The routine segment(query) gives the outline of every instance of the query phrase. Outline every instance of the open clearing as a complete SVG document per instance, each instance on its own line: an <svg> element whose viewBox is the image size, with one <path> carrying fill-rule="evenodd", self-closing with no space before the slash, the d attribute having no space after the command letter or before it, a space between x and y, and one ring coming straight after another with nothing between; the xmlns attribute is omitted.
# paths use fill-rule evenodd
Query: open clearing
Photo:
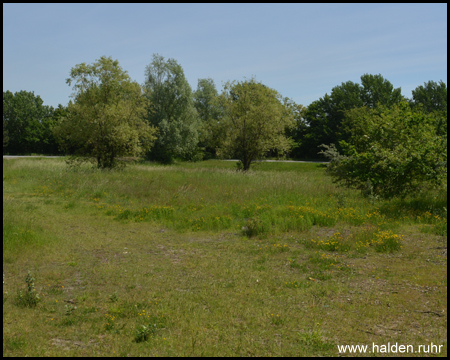
<svg viewBox="0 0 450 360"><path fill-rule="evenodd" d="M403 200L369 202L357 192L336 187L325 174L324 165L308 163L261 163L246 174L236 172L232 162L209 161L165 166L150 164L130 165L122 171L99 171L86 168L71 170L62 159L16 159L3 162L3 356L337 356L337 345L386 345L395 343L414 346L435 344L444 346L438 353L388 354L399 356L447 355L447 202L446 189ZM27 270L34 276L35 289L41 300L36 307L25 306ZM387 354L350 354L346 356L378 356Z"/></svg>

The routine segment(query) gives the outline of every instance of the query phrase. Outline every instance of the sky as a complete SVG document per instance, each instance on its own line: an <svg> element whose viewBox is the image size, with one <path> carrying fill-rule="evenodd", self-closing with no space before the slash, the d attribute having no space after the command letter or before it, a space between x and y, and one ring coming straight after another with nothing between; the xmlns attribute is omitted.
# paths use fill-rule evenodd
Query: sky
<svg viewBox="0 0 450 360"><path fill-rule="evenodd" d="M180 64L194 92L199 78L212 78L219 92L226 81L241 81L252 77L298 103L305 106L331 92L332 88L350 80L359 84L362 74L380 74L397 88L401 87L403 96L412 98L411 90L431 80L447 82L447 4L3 4L3 91L32 91L43 99L45 105L68 104L73 89L65 81L69 76L71 68L81 63L91 64L104 55L118 61L134 81L143 84L145 80L145 68L151 63L153 54L160 54L166 59L173 58Z"/></svg>

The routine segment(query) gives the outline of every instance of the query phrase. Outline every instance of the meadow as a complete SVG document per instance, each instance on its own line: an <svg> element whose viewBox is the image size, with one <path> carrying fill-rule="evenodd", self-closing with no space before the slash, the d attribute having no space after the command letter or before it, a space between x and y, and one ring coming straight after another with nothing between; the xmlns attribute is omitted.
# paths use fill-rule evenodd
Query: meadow
<svg viewBox="0 0 450 360"><path fill-rule="evenodd" d="M120 171L101 171L85 166L70 169L62 159L3 159L3 356L338 356L338 345L379 344L443 345L441 352L392 354L398 356L447 356L447 189L431 189L405 198L386 201L362 198L360 192L337 187L325 173L325 165L313 163L256 163L247 173L237 172L234 163L215 160L166 166L149 163L132 164ZM346 356L381 356L385 353L347 354Z"/></svg>

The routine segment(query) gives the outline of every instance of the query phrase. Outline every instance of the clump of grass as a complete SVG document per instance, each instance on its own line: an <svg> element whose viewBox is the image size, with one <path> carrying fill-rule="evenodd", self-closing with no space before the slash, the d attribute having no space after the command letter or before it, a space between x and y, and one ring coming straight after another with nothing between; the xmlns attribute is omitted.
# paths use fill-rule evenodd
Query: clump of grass
<svg viewBox="0 0 450 360"><path fill-rule="evenodd" d="M230 216L226 215L222 216L208 215L210 216L202 216L198 218L192 219L186 219L179 224L179 228L187 228L193 231L209 230L216 231L229 228L232 220Z"/></svg>
<svg viewBox="0 0 450 360"><path fill-rule="evenodd" d="M323 240L310 240L315 243L316 243L317 248L321 250L334 252L337 251L348 251L351 247L351 246L341 234L341 233L338 232Z"/></svg>
<svg viewBox="0 0 450 360"><path fill-rule="evenodd" d="M152 337L153 335L156 331L156 324L148 324L146 325L142 325L138 326L136 330L136 334L134 340L137 343L148 341L149 337Z"/></svg>
<svg viewBox="0 0 450 360"><path fill-rule="evenodd" d="M281 326L285 324L285 320L278 314L270 314L270 318L273 325L277 326Z"/></svg>
<svg viewBox="0 0 450 360"><path fill-rule="evenodd" d="M335 344L328 341L324 341L321 334L320 330L312 330L308 332L299 333L299 341L302 346L309 348L314 352L330 350L335 348Z"/></svg>
<svg viewBox="0 0 450 360"><path fill-rule="evenodd" d="M328 211L319 210L310 206L297 206L289 205L285 207L287 211L298 216L302 216L308 219L313 225L325 226L332 226L336 225L337 217L335 214L327 212Z"/></svg>
<svg viewBox="0 0 450 360"><path fill-rule="evenodd" d="M378 232L374 234L374 239L372 242L376 251L379 252L393 252L401 249L402 245L401 244L404 236L393 234L390 230L384 231Z"/></svg>
<svg viewBox="0 0 450 360"><path fill-rule="evenodd" d="M143 310L138 314L145 320L145 324L138 325L135 332L135 336L134 341L138 343L146 341L155 336L158 330L164 328L164 321L163 317L159 318L158 316L152 316L145 313L145 310Z"/></svg>
<svg viewBox="0 0 450 360"><path fill-rule="evenodd" d="M347 253L353 250L355 250L360 253L365 253L371 246L378 252L392 252L401 249L401 243L404 236L395 234L390 230L381 231L376 227L369 225L362 230L356 231L345 238L339 231L324 239L316 238L318 239L304 240L303 242L306 248L315 248L319 250L331 252L343 252Z"/></svg>
<svg viewBox="0 0 450 360"><path fill-rule="evenodd" d="M69 316L72 315L77 307L71 304L67 304L66 306L65 304L65 308L66 310L65 315Z"/></svg>
<svg viewBox="0 0 450 360"><path fill-rule="evenodd" d="M115 316L108 314L105 315L106 319L106 323L103 324L105 330L108 331L113 330L115 326L114 319L115 321Z"/></svg>
<svg viewBox="0 0 450 360"><path fill-rule="evenodd" d="M248 219L247 220L244 227L243 228L243 232L247 237L251 237L264 234L269 232L271 228L271 224L266 220L268 219L262 219L259 217L256 217Z"/></svg>
<svg viewBox="0 0 450 360"><path fill-rule="evenodd" d="M340 264L340 262L335 256L326 254L324 253L319 254L321 255L315 254L309 257L309 261L313 264L317 265L320 270L327 270L332 268L339 264Z"/></svg>
<svg viewBox="0 0 450 360"><path fill-rule="evenodd" d="M117 292L117 291L113 293L115 294L109 295L109 297L110 301L112 302L116 302L118 301L118 297Z"/></svg>
<svg viewBox="0 0 450 360"><path fill-rule="evenodd" d="M30 271L29 270L25 280L27 284L27 290L28 291L24 292L21 290L18 291L17 300L17 305L23 307L36 307L39 301L40 302L41 301L39 296L36 292L34 284L34 280L35 280L32 276Z"/></svg>

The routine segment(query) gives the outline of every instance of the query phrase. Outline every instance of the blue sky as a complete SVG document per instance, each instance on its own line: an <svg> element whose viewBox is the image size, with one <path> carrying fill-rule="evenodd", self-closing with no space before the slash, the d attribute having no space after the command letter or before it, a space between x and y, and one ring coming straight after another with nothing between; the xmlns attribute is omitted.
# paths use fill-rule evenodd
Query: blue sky
<svg viewBox="0 0 450 360"><path fill-rule="evenodd" d="M447 4L169 4L3 4L3 91L33 91L43 99L45 105L67 104L72 90L65 82L71 68L80 63L92 63L104 55L117 59L133 80L144 84L145 67L151 62L154 53L179 61L193 90L197 88L198 78L212 78L220 92L223 82L256 76L257 80L299 103L306 106L331 91L333 87L349 80L360 83L360 76L366 73L380 74L397 88L401 87L403 96L410 97L412 90L430 80L447 82Z"/></svg>

